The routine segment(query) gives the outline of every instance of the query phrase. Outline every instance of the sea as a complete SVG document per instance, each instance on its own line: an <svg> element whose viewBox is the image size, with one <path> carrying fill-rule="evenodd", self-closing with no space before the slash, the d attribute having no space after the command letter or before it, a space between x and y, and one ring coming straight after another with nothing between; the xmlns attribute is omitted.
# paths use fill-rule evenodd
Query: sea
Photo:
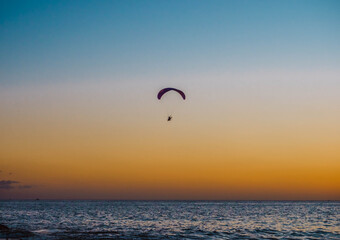
<svg viewBox="0 0 340 240"><path fill-rule="evenodd" d="M20 239L72 240L81 239L187 239L340 239L340 201L216 201L43 201L0 201L0 224L6 226L13 232L23 230L33 234L28 236L23 235ZM0 238L6 239L4 230Z"/></svg>

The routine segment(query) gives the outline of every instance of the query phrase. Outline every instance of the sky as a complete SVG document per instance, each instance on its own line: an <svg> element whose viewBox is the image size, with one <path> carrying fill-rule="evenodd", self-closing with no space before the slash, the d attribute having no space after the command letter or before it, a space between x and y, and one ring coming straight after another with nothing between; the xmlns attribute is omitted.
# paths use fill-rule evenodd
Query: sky
<svg viewBox="0 0 340 240"><path fill-rule="evenodd" d="M0 199L88 199L137 200L340 200L340 1L314 1L218 1L187 0L179 1L48 1L0 1ZM169 92L159 101L156 96L159 90L165 87L175 87L184 91L188 99L182 100L175 92ZM167 117L170 113L174 119L167 123Z"/></svg>

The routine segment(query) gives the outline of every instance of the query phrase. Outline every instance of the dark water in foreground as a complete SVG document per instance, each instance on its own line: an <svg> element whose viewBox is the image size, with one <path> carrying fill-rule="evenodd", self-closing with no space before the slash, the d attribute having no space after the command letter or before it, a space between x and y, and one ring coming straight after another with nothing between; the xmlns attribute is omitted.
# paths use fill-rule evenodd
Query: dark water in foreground
<svg viewBox="0 0 340 240"><path fill-rule="evenodd" d="M36 235L28 239L340 239L340 202L251 202L173 201L0 201L0 223L12 228L19 228L31 231Z"/></svg>

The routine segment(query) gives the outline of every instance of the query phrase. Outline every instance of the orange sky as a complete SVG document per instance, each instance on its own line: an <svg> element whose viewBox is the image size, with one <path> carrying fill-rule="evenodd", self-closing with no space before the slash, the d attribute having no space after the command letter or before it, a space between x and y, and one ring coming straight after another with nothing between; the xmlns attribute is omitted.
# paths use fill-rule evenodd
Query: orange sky
<svg viewBox="0 0 340 240"><path fill-rule="evenodd" d="M123 81L113 83L104 79L79 83L44 84L25 86L10 86L0 90L1 117L0 132L0 180L10 180L20 182L12 184L13 189L1 189L1 198L92 199L255 199L289 200L308 199L340 200L340 126L339 95L330 83L324 84L318 82L326 73L301 74L294 77L288 72L277 72L271 73L256 72L247 74L236 73L211 76L179 76L173 86L182 88L187 93L187 101L182 101L174 92L164 96L164 102L156 99L157 92L169 79L162 79L156 84L152 81ZM173 113L173 122L166 122L167 113ZM336 79L337 73L329 74L328 79ZM200 78L200 86L190 80ZM288 78L287 82L274 83L283 78ZM214 78L214 84L209 83L208 79ZM183 84L183 78L189 79Z"/></svg>

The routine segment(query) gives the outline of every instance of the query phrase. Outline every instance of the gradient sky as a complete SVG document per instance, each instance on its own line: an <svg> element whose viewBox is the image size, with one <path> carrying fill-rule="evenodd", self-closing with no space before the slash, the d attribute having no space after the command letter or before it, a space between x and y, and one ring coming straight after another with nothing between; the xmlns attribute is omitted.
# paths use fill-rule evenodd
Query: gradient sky
<svg viewBox="0 0 340 240"><path fill-rule="evenodd" d="M0 1L0 199L145 199L306 200L340 200L340 1L185 1ZM156 99L157 92L164 87L178 87L187 93L187 100L183 101L174 93L167 94L161 102ZM168 113L175 117L172 122L166 122Z"/></svg>

